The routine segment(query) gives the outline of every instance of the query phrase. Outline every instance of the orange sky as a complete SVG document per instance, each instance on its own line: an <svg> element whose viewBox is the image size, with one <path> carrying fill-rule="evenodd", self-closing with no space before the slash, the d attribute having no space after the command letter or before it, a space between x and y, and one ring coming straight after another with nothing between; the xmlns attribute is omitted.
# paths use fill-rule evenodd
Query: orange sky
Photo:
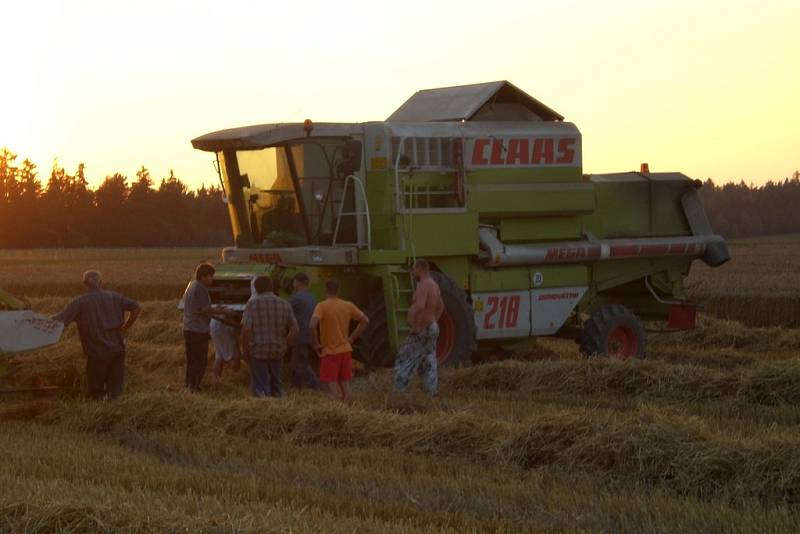
<svg viewBox="0 0 800 534"><path fill-rule="evenodd" d="M255 123L312 120L353 122L383 119L417 89L507 79L558 111L582 130L585 172L630 171L646 160L653 171L678 170L698 179L762 181L786 176L800 167L800 11L799 1L619 2L451 2L417 1L395 2L137 1L78 1L58 3L33 0L4 5L0 49L4 51L5 82L0 87L0 144L34 160L47 173L55 156L70 170L85 160L92 185L116 170L132 177L142 163L160 178L171 169L193 186L217 182L209 154L192 150L189 139L216 129Z"/></svg>

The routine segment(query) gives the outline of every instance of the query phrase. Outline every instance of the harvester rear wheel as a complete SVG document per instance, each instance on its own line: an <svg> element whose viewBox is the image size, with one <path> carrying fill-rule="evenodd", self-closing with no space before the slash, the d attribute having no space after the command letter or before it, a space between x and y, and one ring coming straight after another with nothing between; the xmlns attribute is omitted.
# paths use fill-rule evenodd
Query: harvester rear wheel
<svg viewBox="0 0 800 534"><path fill-rule="evenodd" d="M439 321L440 333L437 345L437 356L440 366L456 366L470 363L472 354L476 348L475 341L476 330L472 310L465 293L450 277L438 272L430 273L439 285L445 306L445 310ZM357 349L358 358L370 369L393 366L395 355L390 348L385 300L382 295L375 298L364 312L370 318L370 324L361 337Z"/></svg>
<svg viewBox="0 0 800 534"><path fill-rule="evenodd" d="M645 337L644 328L640 320L626 307L617 304L603 305L593 312L590 317L584 324L581 342L581 353L587 356L600 355L621 359L638 358L645 358Z"/></svg>

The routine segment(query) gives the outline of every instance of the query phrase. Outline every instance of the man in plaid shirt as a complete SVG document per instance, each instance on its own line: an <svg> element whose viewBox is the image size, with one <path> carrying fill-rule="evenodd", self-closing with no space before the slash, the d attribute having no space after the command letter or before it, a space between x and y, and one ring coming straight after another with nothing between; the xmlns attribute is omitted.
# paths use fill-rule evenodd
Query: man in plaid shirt
<svg viewBox="0 0 800 534"><path fill-rule="evenodd" d="M255 280L255 287L257 295L249 300L246 306L242 321L242 352L244 359L250 364L252 395L258 397L280 397L282 386L281 376L284 355L291 342L298 332L298 326L290 304L273 293L273 284L271 278L263 276Z"/></svg>

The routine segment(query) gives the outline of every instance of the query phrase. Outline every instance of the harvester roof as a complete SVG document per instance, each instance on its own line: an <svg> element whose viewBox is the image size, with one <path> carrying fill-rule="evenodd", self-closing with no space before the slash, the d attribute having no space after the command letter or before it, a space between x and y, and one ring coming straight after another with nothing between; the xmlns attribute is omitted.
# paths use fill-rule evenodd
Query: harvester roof
<svg viewBox="0 0 800 534"><path fill-rule="evenodd" d="M228 149L243 150L258 149L279 144L288 140L302 138L306 136L303 123L274 123L234 128L213 132L199 137L192 140L192 146L196 149L208 151L216 151ZM313 137L349 137L361 132L359 123L313 123Z"/></svg>
<svg viewBox="0 0 800 534"><path fill-rule="evenodd" d="M503 122L503 131L515 128L528 129L535 123L562 121L561 115L507 81L494 82L417 91L385 121L400 131L407 126L427 137L436 136L435 134L424 135L427 130L435 131L442 135L450 136L452 130L458 135L464 135L462 129L471 123L478 124L490 122ZM192 139L193 148L207 151L234 150L254 150L276 145L305 137L308 133L303 123L275 123L233 128L214 132ZM313 123L313 137L349 137L361 133L361 123ZM449 127L443 125L450 122Z"/></svg>
<svg viewBox="0 0 800 534"><path fill-rule="evenodd" d="M561 121L564 117L558 113L507 81L497 81L486 83L422 90L415 93L387 119L387 122L462 121Z"/></svg>

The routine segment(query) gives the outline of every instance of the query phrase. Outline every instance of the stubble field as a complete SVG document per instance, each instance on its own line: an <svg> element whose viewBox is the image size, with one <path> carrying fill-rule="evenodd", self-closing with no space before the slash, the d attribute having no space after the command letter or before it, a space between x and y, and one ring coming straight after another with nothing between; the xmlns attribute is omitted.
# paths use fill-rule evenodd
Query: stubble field
<svg viewBox="0 0 800 534"><path fill-rule="evenodd" d="M217 383L207 376L203 395L181 393L183 350L176 301L196 262L217 257L217 250L0 251L0 286L29 297L37 311L55 312L80 290L79 277L86 268L102 269L110 286L141 300L145 310L128 339L127 393L120 401L96 403L81 399L84 361L73 326L59 346L0 360L0 385L29 385L38 376L65 389L55 398L0 397L0 531L422 532L553 531L616 532L797 532L800 518L800 245L795 238L734 243L732 263L713 271L697 266L689 280L694 294L709 305L697 332L650 335L648 359L629 362L581 359L573 343L548 339L516 349L511 360L442 372L440 400L429 403L416 382L408 399L391 398L391 371L358 376L354 383L356 407L339 406L314 393L290 391L283 400L248 399L246 369Z"/></svg>

